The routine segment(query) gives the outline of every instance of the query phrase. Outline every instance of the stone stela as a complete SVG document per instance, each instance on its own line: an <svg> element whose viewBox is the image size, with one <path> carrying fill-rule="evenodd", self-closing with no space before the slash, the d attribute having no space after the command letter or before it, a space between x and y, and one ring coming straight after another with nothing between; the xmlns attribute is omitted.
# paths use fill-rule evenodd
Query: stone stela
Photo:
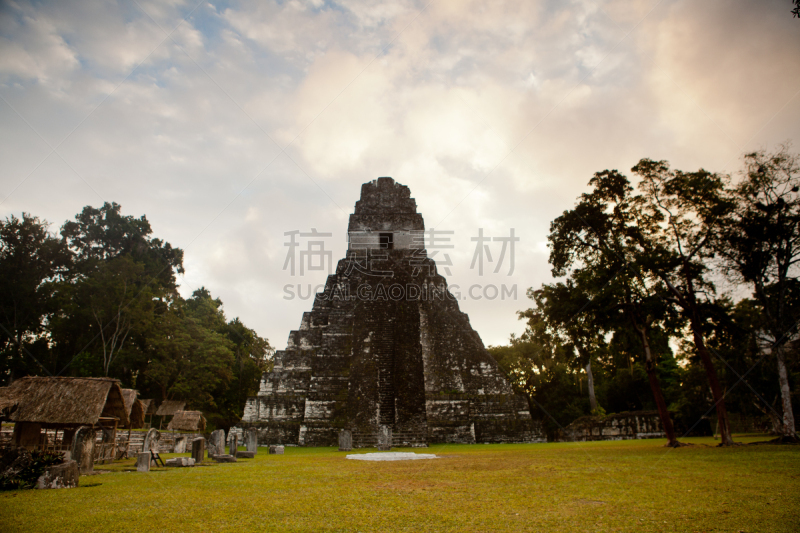
<svg viewBox="0 0 800 533"><path fill-rule="evenodd" d="M238 450L238 435L236 434L231 434L230 436L229 455L231 455L235 457Z"/></svg>
<svg viewBox="0 0 800 533"><path fill-rule="evenodd" d="M352 451L352 433L348 430L341 430L339 433L339 446L338 451Z"/></svg>
<svg viewBox="0 0 800 533"><path fill-rule="evenodd" d="M246 450L249 452L257 453L258 441L258 434L256 428L249 428L246 434Z"/></svg>
<svg viewBox="0 0 800 533"><path fill-rule="evenodd" d="M260 444L357 447L424 446L434 443L544 442L545 438L540 426L531 419L526 400L516 394L454 298L447 296L447 281L437 272L434 260L427 256L423 235L425 225L408 188L387 177L364 184L349 223L348 256L338 262L335 272L327 278L324 292L317 294L311 311L304 313L299 329L290 333L286 350L275 352L273 372L263 375L258 395L248 399L241 424L242 430L256 429ZM368 286L362 294L380 295L394 285L419 287L426 297L408 293L402 298L356 298L360 286ZM352 442L339 442L341 430L348 431Z"/></svg>
<svg viewBox="0 0 800 533"><path fill-rule="evenodd" d="M211 433L209 442L208 443L208 456L211 460L216 456L221 455L225 455L225 431L220 429L221 430L216 430Z"/></svg>
<svg viewBox="0 0 800 533"><path fill-rule="evenodd" d="M203 462L205 453L205 438L197 438L192 441L192 457L196 464Z"/></svg>

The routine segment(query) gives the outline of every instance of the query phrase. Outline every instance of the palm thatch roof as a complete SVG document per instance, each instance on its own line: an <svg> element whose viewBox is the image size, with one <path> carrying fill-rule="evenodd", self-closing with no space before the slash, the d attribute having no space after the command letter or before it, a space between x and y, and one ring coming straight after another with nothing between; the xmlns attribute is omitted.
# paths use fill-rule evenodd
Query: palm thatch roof
<svg viewBox="0 0 800 533"><path fill-rule="evenodd" d="M131 389L121 389L125 404L126 411L129 419L129 425L124 427L135 428L141 428L144 424L144 412L140 401L137 399L138 391Z"/></svg>
<svg viewBox="0 0 800 533"><path fill-rule="evenodd" d="M138 391L134 389L121 389L125 405L126 411L129 413L138 395Z"/></svg>
<svg viewBox="0 0 800 533"><path fill-rule="evenodd" d="M145 421L145 407L142 401L137 399L134 402L131 410L129 414L130 424L131 429L144 427Z"/></svg>
<svg viewBox="0 0 800 533"><path fill-rule="evenodd" d="M140 400L143 404L144 408L144 413L147 415L151 415L155 414L156 410L156 402L152 399L144 399Z"/></svg>
<svg viewBox="0 0 800 533"><path fill-rule="evenodd" d="M115 417L119 419L119 425L123 426L129 423L122 392L118 380L109 378L37 377L28 376L17 380L0 392L0 405L9 406L16 403L17 409L11 416L11 420L18 422L28 422L58 425L95 425L100 417Z"/></svg>
<svg viewBox="0 0 800 533"><path fill-rule="evenodd" d="M7 393L7 387L0 387L0 421L6 421L11 420L11 416L18 407L18 403L10 397Z"/></svg>
<svg viewBox="0 0 800 533"><path fill-rule="evenodd" d="M189 431L193 431L204 432L206 427L206 420L200 411L181 411L176 412L173 417L168 426L168 430Z"/></svg>
<svg viewBox="0 0 800 533"><path fill-rule="evenodd" d="M159 407L155 414L158 416L171 416L175 415L178 411L182 411L184 409L186 402L177 400L165 400Z"/></svg>

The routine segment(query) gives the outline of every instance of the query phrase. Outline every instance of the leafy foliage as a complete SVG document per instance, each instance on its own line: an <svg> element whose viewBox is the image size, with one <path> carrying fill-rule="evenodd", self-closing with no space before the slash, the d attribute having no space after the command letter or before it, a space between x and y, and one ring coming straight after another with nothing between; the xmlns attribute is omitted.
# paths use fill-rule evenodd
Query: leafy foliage
<svg viewBox="0 0 800 533"><path fill-rule="evenodd" d="M16 460L6 468L4 475L0 476L0 491L24 489L30 489L34 488L38 479L45 471L49 467L63 463L63 453L46 452L39 450L29 451L22 449L6 452L15 455Z"/></svg>
<svg viewBox="0 0 800 533"><path fill-rule="evenodd" d="M708 417L715 409L725 444L731 443L726 403L742 415L769 418L774 429L782 425L785 433L793 434L791 385L797 383L800 307L800 158L783 146L773 153L759 152L744 155L743 179L733 186L729 177L704 170L689 172L671 169L667 161L641 160L632 170L639 179L638 192L628 178L614 169L596 173L574 207L552 221L549 238L552 275L563 279L527 291L535 306L518 314L528 322L524 334L502 347L491 347L490 351L514 380L518 391L529 395L532 412L546 423L549 432L588 412L592 394L598 406L612 412L658 408L664 427L673 419L681 433L709 431ZM735 302L717 292L722 272L737 286L753 288L753 298ZM778 373L760 364L769 355L778 361ZM585 388L583 378L591 377L594 387Z"/></svg>
<svg viewBox="0 0 800 533"><path fill-rule="evenodd" d="M267 369L271 350L269 343L237 318L227 321L220 300L201 287L187 300L179 295L176 275L183 272L183 251L153 236L149 220L121 214L121 205L108 202L100 208L87 207L61 227L61 237L49 233L47 223L29 215L0 222L0 366L5 382L27 374L110 376L120 379L125 386L138 388L143 397L186 400L189 408L209 412L216 424L227 427L239 421L247 396L255 394L262 372Z"/></svg>
<svg viewBox="0 0 800 533"><path fill-rule="evenodd" d="M42 362L49 343L48 323L57 312L55 297L59 284L69 273L72 262L72 257L65 243L47 232L48 223L23 212L21 220L13 216L4 221L0 221L0 352L3 356L0 360L0 375L5 375L12 379L29 374L40 373L44 367Z"/></svg>

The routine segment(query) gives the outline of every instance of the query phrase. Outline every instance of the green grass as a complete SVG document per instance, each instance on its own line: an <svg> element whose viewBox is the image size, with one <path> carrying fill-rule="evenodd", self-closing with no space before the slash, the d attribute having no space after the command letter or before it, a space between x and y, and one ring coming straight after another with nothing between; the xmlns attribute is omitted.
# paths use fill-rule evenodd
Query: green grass
<svg viewBox="0 0 800 533"><path fill-rule="evenodd" d="M353 532L432 531L473 532L496 531L671 531L792 532L800 530L800 447L767 445L715 448L713 439L683 439L697 446L667 450L659 440L519 445L439 445L415 451L443 456L436 460L377 463L345 460L346 453L330 448L286 448L285 456L269 455L260 447L257 459L189 468L159 468L147 473L137 473L132 460L97 467L111 472L81 478L81 486L75 489L0 493L0 531L137 531L346 531Z"/></svg>

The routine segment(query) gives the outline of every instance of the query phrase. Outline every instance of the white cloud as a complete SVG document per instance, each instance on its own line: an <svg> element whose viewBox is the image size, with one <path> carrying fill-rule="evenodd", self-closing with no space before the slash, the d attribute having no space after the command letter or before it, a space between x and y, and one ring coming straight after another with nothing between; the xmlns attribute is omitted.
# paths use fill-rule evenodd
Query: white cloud
<svg viewBox="0 0 800 533"><path fill-rule="evenodd" d="M613 167L625 172L642 157L665 158L683 169L735 170L738 152L799 137L800 107L800 57L796 25L783 2L710 2L634 0L551 2L438 0L434 2L322 1L234 2L221 7L190 2L121 4L107 3L7 4L0 13L0 94L16 111L0 101L0 198L3 216L25 210L60 224L86 205L114 199L130 214L148 214L157 235L186 250L185 294L203 284L223 299L228 316L238 316L280 348L312 300L283 300L283 285L299 281L283 271L285 231L330 230L334 258L344 255L346 222L363 182L388 174L410 187L428 226L455 231L451 282L463 286L486 281L469 268L478 227L499 236L514 227L520 237L515 275L491 280L518 285L518 301L464 301L461 305L486 343L498 344L523 327L513 313L528 306L523 291L550 279L544 244L550 220L571 206L594 172ZM50 150L34 130L59 151L40 164ZM303 283L324 283L324 274L301 279Z"/></svg>
<svg viewBox="0 0 800 533"><path fill-rule="evenodd" d="M80 67L76 52L66 42L53 23L45 18L38 18L17 12L13 15L5 12L0 18L0 23L3 34L0 38L0 72L12 78L21 78L24 82L33 81L48 87L55 91L61 91L68 87L70 74Z"/></svg>

